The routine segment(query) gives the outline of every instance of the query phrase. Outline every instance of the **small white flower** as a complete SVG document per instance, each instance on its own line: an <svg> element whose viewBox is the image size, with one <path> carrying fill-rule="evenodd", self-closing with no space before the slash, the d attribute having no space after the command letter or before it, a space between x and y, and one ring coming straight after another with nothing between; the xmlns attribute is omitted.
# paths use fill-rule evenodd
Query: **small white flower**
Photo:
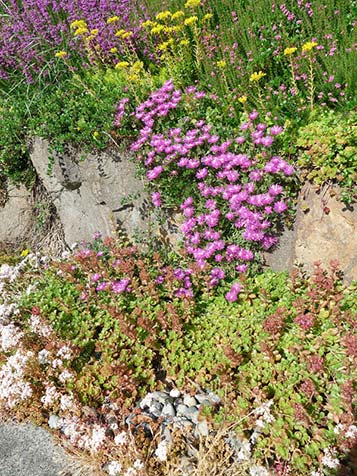
<svg viewBox="0 0 357 476"><path fill-rule="evenodd" d="M159 444L154 454L160 461L166 461L167 457L167 442L164 440L162 440Z"/></svg>
<svg viewBox="0 0 357 476"><path fill-rule="evenodd" d="M143 469L144 467L144 465L141 460L137 459L136 461L135 459L134 465L133 463L134 468L139 469Z"/></svg>
<svg viewBox="0 0 357 476"><path fill-rule="evenodd" d="M73 397L68 395L62 395L60 401L60 406L62 411L64 411L72 409L74 406Z"/></svg>
<svg viewBox="0 0 357 476"><path fill-rule="evenodd" d="M105 439L105 429L102 427L98 425L94 425L92 431L91 441L90 445L92 449L92 450L97 451L104 441Z"/></svg>
<svg viewBox="0 0 357 476"><path fill-rule="evenodd" d="M65 360L69 360L72 356L72 351L69 346L65 345L64 345L58 350L57 355L57 356Z"/></svg>
<svg viewBox="0 0 357 476"><path fill-rule="evenodd" d="M73 374L66 369L59 375L59 380L63 383L64 383L68 380L70 380L73 376Z"/></svg>
<svg viewBox="0 0 357 476"><path fill-rule="evenodd" d="M249 472L250 476L270 476L270 474L264 467L257 465L253 465L249 470Z"/></svg>
<svg viewBox="0 0 357 476"><path fill-rule="evenodd" d="M351 439L355 437L357 434L357 426L355 425L350 425L347 430L345 435L347 439L351 438Z"/></svg>
<svg viewBox="0 0 357 476"><path fill-rule="evenodd" d="M338 435L338 433L339 435L341 431L344 431L344 425L340 423L336 425L334 429L334 433Z"/></svg>
<svg viewBox="0 0 357 476"><path fill-rule="evenodd" d="M127 433L124 431L122 431L122 432L115 436L114 441L116 445L124 445L127 441Z"/></svg>
<svg viewBox="0 0 357 476"><path fill-rule="evenodd" d="M119 462L115 461L111 461L107 466L107 469L110 476L116 476L121 472L122 468L122 466Z"/></svg>
<svg viewBox="0 0 357 476"><path fill-rule="evenodd" d="M125 476L136 476L137 474L137 473L136 469L135 469L131 467L132 468L128 468L125 474Z"/></svg>
<svg viewBox="0 0 357 476"><path fill-rule="evenodd" d="M333 453L330 449L326 448L324 450L324 455L321 460L321 464L324 466L326 466L331 469L334 469L338 467L339 465L339 460L336 458L334 458L334 454Z"/></svg>

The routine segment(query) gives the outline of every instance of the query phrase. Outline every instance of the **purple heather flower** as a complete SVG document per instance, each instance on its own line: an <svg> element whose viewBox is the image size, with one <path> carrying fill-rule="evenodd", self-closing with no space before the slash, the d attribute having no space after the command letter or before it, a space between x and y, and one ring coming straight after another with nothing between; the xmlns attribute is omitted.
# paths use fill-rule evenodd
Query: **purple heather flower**
<svg viewBox="0 0 357 476"><path fill-rule="evenodd" d="M93 282L95 282L99 281L102 277L102 275L98 273L95 273L95 274L91 276L90 280Z"/></svg>

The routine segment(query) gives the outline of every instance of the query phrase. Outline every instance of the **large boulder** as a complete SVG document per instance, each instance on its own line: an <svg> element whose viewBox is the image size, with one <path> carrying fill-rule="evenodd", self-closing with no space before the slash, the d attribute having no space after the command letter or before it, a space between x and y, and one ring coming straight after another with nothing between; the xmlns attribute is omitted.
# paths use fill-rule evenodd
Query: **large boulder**
<svg viewBox="0 0 357 476"><path fill-rule="evenodd" d="M110 235L120 228L125 230L130 237L150 231L150 222L148 208L149 201L141 180L136 177L136 169L128 154L110 150L86 155L83 161L81 155L68 148L66 153L54 155L53 169L49 171L49 158L50 154L48 141L34 137L32 146L31 161L43 185L49 194L56 209L63 227L65 240L68 245L84 240L89 240L95 232L100 231L105 235Z"/></svg>

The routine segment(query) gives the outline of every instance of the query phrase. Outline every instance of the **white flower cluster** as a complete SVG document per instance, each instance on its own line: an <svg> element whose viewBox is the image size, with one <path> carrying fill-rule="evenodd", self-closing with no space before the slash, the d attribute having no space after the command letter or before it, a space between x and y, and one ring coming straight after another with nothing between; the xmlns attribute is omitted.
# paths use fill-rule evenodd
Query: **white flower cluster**
<svg viewBox="0 0 357 476"><path fill-rule="evenodd" d="M19 343L23 336L23 332L21 332L13 323L3 326L0 322L0 347L2 351L6 352L13 348L17 347Z"/></svg>
<svg viewBox="0 0 357 476"><path fill-rule="evenodd" d="M25 400L32 396L32 389L30 384L24 380L24 371L28 360L33 356L33 352L25 352L21 349L18 349L14 355L10 356L0 370L0 400L5 400L5 406L12 408L20 401Z"/></svg>
<svg viewBox="0 0 357 476"><path fill-rule="evenodd" d="M321 460L321 464L331 469L337 469L340 463L339 461L335 456L334 451L328 448L324 448L324 455Z"/></svg>

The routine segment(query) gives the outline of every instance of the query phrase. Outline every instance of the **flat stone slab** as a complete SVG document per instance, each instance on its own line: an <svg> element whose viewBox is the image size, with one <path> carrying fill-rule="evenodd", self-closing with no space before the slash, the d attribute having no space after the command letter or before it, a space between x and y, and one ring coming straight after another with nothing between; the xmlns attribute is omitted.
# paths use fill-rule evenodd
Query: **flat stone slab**
<svg viewBox="0 0 357 476"><path fill-rule="evenodd" d="M29 424L0 423L0 476L72 476L71 472L66 470L67 462L69 467L70 460L64 450L55 444L50 434L43 429Z"/></svg>

